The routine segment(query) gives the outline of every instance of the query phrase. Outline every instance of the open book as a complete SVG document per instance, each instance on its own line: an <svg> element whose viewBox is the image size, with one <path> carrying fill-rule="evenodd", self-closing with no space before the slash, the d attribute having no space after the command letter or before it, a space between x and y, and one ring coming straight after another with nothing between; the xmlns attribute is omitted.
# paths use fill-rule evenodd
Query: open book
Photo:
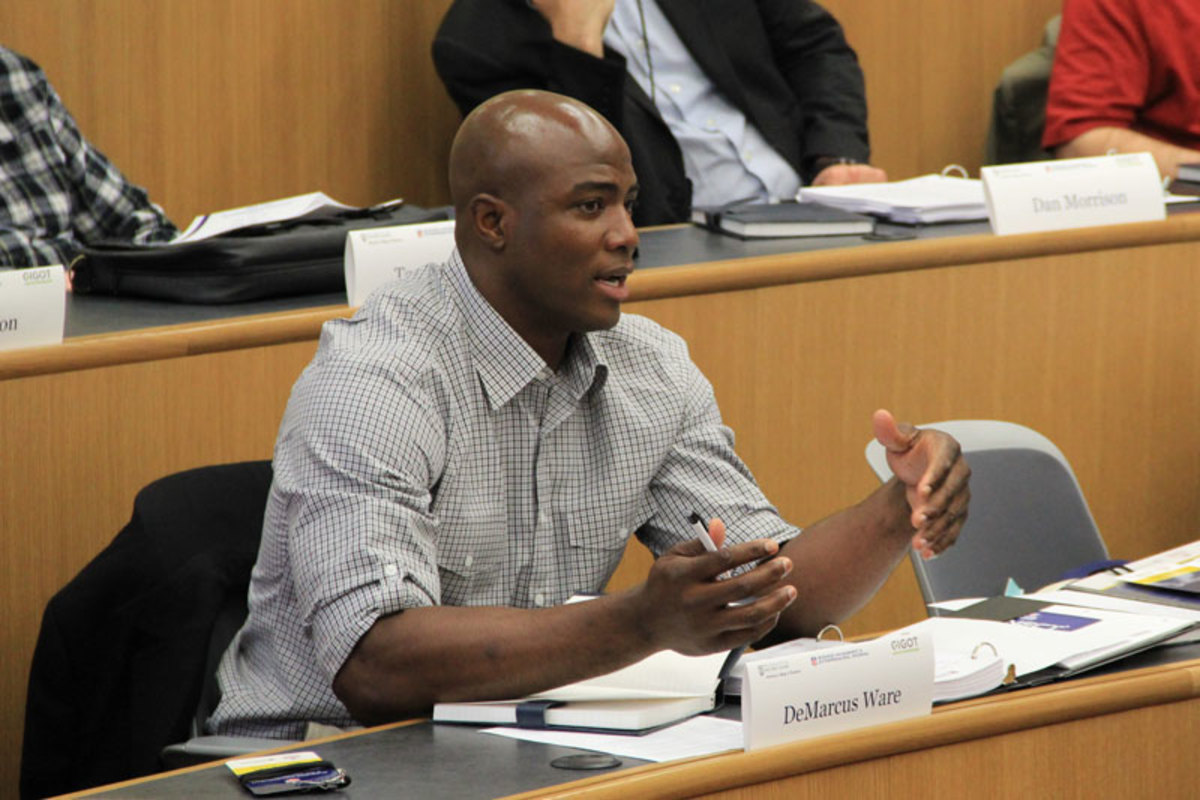
<svg viewBox="0 0 1200 800"><path fill-rule="evenodd" d="M566 730L581 730L640 734L716 708L720 679L726 663L737 657L729 652L696 657L683 656L672 651L662 651L621 670L524 698L511 700L435 704L433 715L434 722L466 723Z"/></svg>
<svg viewBox="0 0 1200 800"><path fill-rule="evenodd" d="M1004 660L1013 665L1017 684L1033 685L1074 675L1133 654L1165 642L1196 625L1194 620L1044 601L1035 597L996 597L968 604L946 616L931 618L926 623L944 626L950 623L972 640L990 642Z"/></svg>

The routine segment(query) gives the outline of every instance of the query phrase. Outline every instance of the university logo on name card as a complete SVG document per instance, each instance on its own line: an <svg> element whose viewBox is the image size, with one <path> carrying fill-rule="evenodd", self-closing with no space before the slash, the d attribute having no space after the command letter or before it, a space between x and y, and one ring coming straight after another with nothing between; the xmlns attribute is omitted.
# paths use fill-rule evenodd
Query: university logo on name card
<svg viewBox="0 0 1200 800"><path fill-rule="evenodd" d="M41 267L7 270L0 270L0 350L6 350L62 343L64 333L66 294L64 269L59 264Z"/></svg>
<svg viewBox="0 0 1200 800"><path fill-rule="evenodd" d="M350 306L360 306L372 291L386 283L400 278L405 269L443 262L448 258L454 246L454 220L367 229L352 231L347 235L344 264L348 302Z"/></svg>
<svg viewBox="0 0 1200 800"><path fill-rule="evenodd" d="M984 167L981 172L989 218L995 234L1003 235L1148 221L1163 220L1166 214L1162 181L1154 160L1147 152L1096 157L1045 161Z"/></svg>

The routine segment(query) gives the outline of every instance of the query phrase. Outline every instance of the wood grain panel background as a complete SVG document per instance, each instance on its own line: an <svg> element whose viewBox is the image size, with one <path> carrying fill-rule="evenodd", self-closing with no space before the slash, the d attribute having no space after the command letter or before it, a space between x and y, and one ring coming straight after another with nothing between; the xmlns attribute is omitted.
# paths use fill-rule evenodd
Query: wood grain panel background
<svg viewBox="0 0 1200 800"><path fill-rule="evenodd" d="M433 32L450 0L6 0L0 7L1 43L39 60L87 136L183 226L196 214L319 189L349 204L370 204L401 195L423 206L446 203L445 160L458 117L428 58ZM1059 10L1059 0L925 0L915 4L880 0L827 0L826 5L841 19L866 71L874 160L896 178L912 177L956 161L975 173L982 159L993 86L1003 65L1038 45L1043 22Z"/></svg>
<svg viewBox="0 0 1200 800"><path fill-rule="evenodd" d="M1184 521L1196 519L1197 437L1174 430L1180 419L1195 419L1200 381L1195 324L1196 281L1176 268L1162 273L1133 251L1091 264L1036 259L1017 267L956 270L715 295L686 304L654 300L643 309L691 339L698 362L709 371L748 461L786 514L801 523L852 500L870 488L872 479L861 459L871 408L883 404L916 421L955 416L1004 416L1034 425L1057 441L1074 461L1102 528L1118 555L1143 553L1157 542L1191 538ZM445 158L458 118L428 60L431 35L449 0L6 0L0 7L1 43L39 61L86 134L182 225L196 214L318 189L348 203L366 205L401 195L424 206L446 203ZM117 531L139 486L172 470L215 461L268 457L287 389L311 352L312 342L7 381L2 392L0 561L7 565L2 641L7 661L0 679L0 795L15 787L27 661L44 601ZM1059 0L925 0L921 3L830 0L866 70L875 160L897 179L939 169L947 161L979 167L993 86L1002 66L1034 46ZM909 571L900 569L881 600L859 615L858 629L876 629L911 617L917 596ZM30 505L30 486L53 503ZM1048 268L1070 275L1041 281Z"/></svg>

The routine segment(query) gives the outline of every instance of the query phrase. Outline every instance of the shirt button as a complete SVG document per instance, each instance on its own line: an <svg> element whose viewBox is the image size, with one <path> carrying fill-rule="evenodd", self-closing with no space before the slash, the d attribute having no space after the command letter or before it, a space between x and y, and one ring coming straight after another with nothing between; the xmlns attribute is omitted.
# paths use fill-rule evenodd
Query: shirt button
<svg viewBox="0 0 1200 800"><path fill-rule="evenodd" d="M473 555L468 554L464 560L464 565L469 568L473 565Z"/></svg>
<svg viewBox="0 0 1200 800"><path fill-rule="evenodd" d="M398 573L398 569L396 565L390 563L385 565L384 570L385 576L390 577L395 577Z"/></svg>
<svg viewBox="0 0 1200 800"><path fill-rule="evenodd" d="M536 606L541 607L545 605L545 598L543 593L537 593L534 598L534 602Z"/></svg>
<svg viewBox="0 0 1200 800"><path fill-rule="evenodd" d="M550 526L550 515L546 509L538 512L538 526L542 528Z"/></svg>
<svg viewBox="0 0 1200 800"><path fill-rule="evenodd" d="M672 83L674 84L670 84L669 89L672 93L676 94L680 93L682 88L680 84L676 83Z"/></svg>

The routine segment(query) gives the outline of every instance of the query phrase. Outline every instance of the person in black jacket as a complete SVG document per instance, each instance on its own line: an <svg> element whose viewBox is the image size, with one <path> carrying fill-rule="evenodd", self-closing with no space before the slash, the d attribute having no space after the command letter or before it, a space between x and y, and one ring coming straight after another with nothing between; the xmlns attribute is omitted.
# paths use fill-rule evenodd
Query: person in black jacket
<svg viewBox="0 0 1200 800"><path fill-rule="evenodd" d="M863 75L836 19L811 0L598 0L591 2L556 0L454 0L435 37L432 56L439 75L464 115L492 95L515 88L541 88L572 96L597 109L617 127L631 147L642 190L634 220L640 225L686 221L693 205L716 205L747 199L788 199L801 186L887 180L883 170L870 166Z"/></svg>

